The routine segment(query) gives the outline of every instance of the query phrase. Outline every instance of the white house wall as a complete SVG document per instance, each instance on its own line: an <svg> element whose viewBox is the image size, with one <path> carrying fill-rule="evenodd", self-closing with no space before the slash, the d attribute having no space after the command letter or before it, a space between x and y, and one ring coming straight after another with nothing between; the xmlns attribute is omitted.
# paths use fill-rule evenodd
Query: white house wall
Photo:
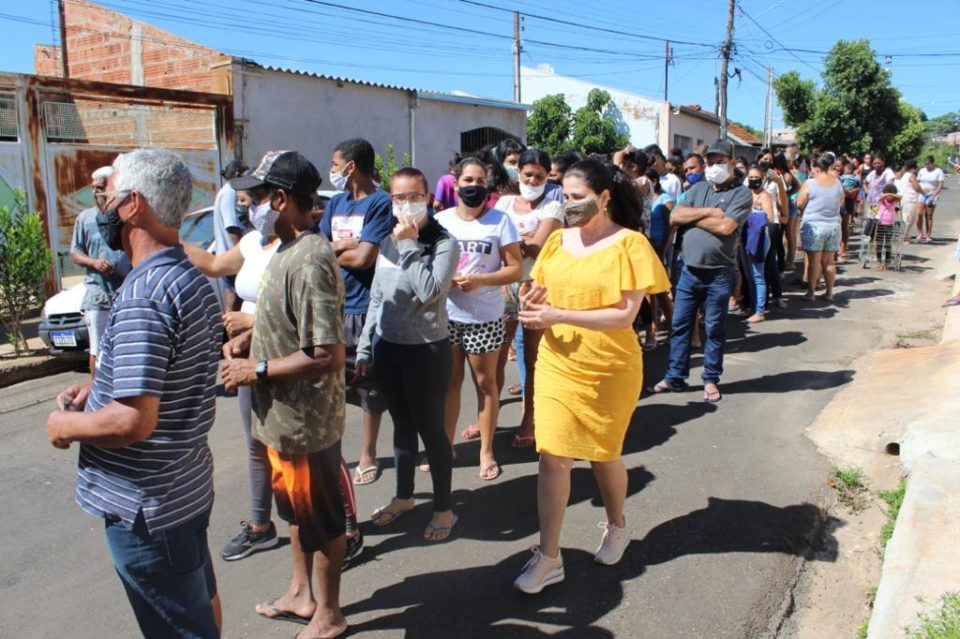
<svg viewBox="0 0 960 639"><path fill-rule="evenodd" d="M677 135L688 137L692 140L692 149L701 143L711 144L719 138L719 125L711 123L699 118L682 113L676 114L671 113L670 122L670 138L667 145L663 147L665 152L676 145L673 137Z"/></svg>
<svg viewBox="0 0 960 639"><path fill-rule="evenodd" d="M529 104L548 95L562 93L571 109L576 110L586 105L587 96L592 89L599 88L607 91L616 107L630 137L630 143L639 148L655 142L664 144L660 137L660 116L664 102L618 89L560 75L551 74L540 69L521 67L521 102Z"/></svg>

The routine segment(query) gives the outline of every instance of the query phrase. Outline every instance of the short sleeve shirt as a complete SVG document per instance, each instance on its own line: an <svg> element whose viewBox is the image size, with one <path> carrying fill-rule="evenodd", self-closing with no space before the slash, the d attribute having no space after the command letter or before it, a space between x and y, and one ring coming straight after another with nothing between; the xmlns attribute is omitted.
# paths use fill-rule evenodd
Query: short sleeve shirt
<svg viewBox="0 0 960 639"><path fill-rule="evenodd" d="M213 217L214 226L215 254L225 253L234 247L234 242L229 233L231 230L243 232L236 211L236 191L228 184L224 184L215 197Z"/></svg>
<svg viewBox="0 0 960 639"><path fill-rule="evenodd" d="M734 181L717 191L708 181L694 184L686 193L684 205L696 208L716 207L724 211L726 217L734 219L739 227L732 233L726 236L719 236L694 225L688 225L683 237L682 254L686 265L699 268L728 268L736 265L737 254L740 232L752 208L752 194L740 181Z"/></svg>
<svg viewBox="0 0 960 639"><path fill-rule="evenodd" d="M354 238L361 242L367 242L378 246L392 232L393 223L391 197L384 191L378 190L364 198L355 201L349 192L340 193L333 197L326 207L320 225L321 232L331 241L337 241ZM340 267L345 289L345 313L352 315L362 315L367 312L375 266L359 271Z"/></svg>
<svg viewBox="0 0 960 639"><path fill-rule="evenodd" d="M504 196L497 202L497 208L506 212L514 223L521 238L532 238L537 232L541 222L545 219L551 219L559 221L562 225L564 218L562 204L557 201L543 198L535 209L527 213L516 213L515 206L518 196ZM524 257L521 279L525 281L531 279L530 275L535 259L531 257Z"/></svg>
<svg viewBox="0 0 960 639"><path fill-rule="evenodd" d="M321 346L344 343L343 321L344 287L339 268L329 242L321 235L308 233L280 248L267 267L256 306L255 325L251 347L251 357L257 361L281 358L300 350ZM301 454L325 450L340 440L345 427L344 372L340 370L327 372L314 379L270 380L253 385L253 408L257 419L254 435L266 445L282 453Z"/></svg>
<svg viewBox="0 0 960 639"><path fill-rule="evenodd" d="M945 176L943 170L936 166L933 170L927 170L925 166L919 170L917 177L925 195L930 195L935 192L938 184L945 182Z"/></svg>
<svg viewBox="0 0 960 639"><path fill-rule="evenodd" d="M206 437L214 422L217 372L222 332L219 304L213 286L189 261L179 245L151 254L131 272L118 292L100 343L97 367L85 410L91 413L121 398L160 397L156 429L143 441L112 449L84 443L80 447L76 501L86 512L121 522L130 529L141 510L149 533L173 528L210 510L213 500L213 461Z"/></svg>
<svg viewBox="0 0 960 639"><path fill-rule="evenodd" d="M509 215L500 209L489 209L476 220L463 220L457 213L457 209L453 208L436 214L436 219L458 243L460 251L456 275L495 273L502 268L502 247L519 243L518 232ZM492 322L503 316L504 302L499 286L483 286L468 292L457 289L451 290L447 302L447 311L450 320L462 323L476 324Z"/></svg>
<svg viewBox="0 0 960 639"><path fill-rule="evenodd" d="M81 310L104 310L109 309L116 293L123 281L124 277L132 268L124 251L110 249L103 238L97 223L98 210L93 207L80 212L75 222L70 251L76 253L81 253L95 259L105 259L114 266L114 274L106 275L92 268L87 267L84 282L86 290L81 306Z"/></svg>

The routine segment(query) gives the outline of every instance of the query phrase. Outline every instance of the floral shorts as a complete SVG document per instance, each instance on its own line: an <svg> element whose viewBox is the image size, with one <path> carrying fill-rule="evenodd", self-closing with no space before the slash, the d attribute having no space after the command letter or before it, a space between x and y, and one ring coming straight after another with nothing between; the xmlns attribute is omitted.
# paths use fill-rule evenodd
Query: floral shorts
<svg viewBox="0 0 960 639"><path fill-rule="evenodd" d="M512 283L501 288L502 296L505 303L503 317L504 321L518 321L519 297L519 283Z"/></svg>
<svg viewBox="0 0 960 639"><path fill-rule="evenodd" d="M449 328L451 344L455 346L460 346L467 354L482 354L499 350L505 342L506 334L504 320L501 318L490 322L473 324L449 321Z"/></svg>
<svg viewBox="0 0 960 639"><path fill-rule="evenodd" d="M801 234L802 250L810 252L837 252L840 246L841 230L840 224L808 222L804 222L801 227Z"/></svg>

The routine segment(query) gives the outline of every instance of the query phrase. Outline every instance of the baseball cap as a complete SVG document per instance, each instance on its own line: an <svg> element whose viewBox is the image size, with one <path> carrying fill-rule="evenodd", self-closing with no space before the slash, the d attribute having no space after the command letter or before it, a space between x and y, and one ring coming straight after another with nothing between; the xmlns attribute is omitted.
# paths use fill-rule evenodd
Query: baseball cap
<svg viewBox="0 0 960 639"><path fill-rule="evenodd" d="M732 158L734 154L734 150L733 145L728 141L722 140L718 140L709 146L707 151L707 155L716 154Z"/></svg>
<svg viewBox="0 0 960 639"><path fill-rule="evenodd" d="M286 150L268 151L263 157L256 169L243 176L229 180L230 185L236 190L247 190L266 185L282 188L294 194L312 198L316 190L322 182L322 178L314 165L299 152Z"/></svg>

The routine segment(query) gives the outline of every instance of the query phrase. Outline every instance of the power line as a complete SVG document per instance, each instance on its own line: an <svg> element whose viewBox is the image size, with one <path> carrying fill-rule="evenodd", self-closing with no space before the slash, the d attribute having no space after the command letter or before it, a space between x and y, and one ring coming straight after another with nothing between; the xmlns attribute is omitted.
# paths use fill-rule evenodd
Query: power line
<svg viewBox="0 0 960 639"><path fill-rule="evenodd" d="M737 1L737 7L742 15L748 19L758 28L780 46L783 50L788 52L799 61L811 69L816 73L819 73L819 70L815 68L797 55L791 50L787 48L758 22L744 10L741 4Z"/></svg>

